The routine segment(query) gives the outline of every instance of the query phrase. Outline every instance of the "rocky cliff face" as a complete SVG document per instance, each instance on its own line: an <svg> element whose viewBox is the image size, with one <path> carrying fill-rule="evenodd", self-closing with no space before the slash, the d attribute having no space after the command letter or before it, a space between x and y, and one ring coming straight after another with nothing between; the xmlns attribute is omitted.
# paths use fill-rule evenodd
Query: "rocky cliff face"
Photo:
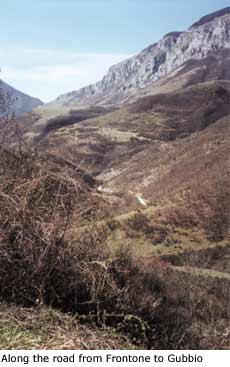
<svg viewBox="0 0 230 367"><path fill-rule="evenodd" d="M20 115L23 113L32 111L32 109L38 106L43 104L43 102L42 101L38 99L25 94L15 89L6 83L0 80L0 94L5 98L3 99L7 99L9 103L5 106L5 102L1 109L0 113L8 112L12 112L16 114L16 115Z"/></svg>
<svg viewBox="0 0 230 367"><path fill-rule="evenodd" d="M136 93L141 89L153 83L169 73L173 71L191 59L202 60L214 52L230 47L230 8L225 8L218 12L213 13L201 19L187 30L183 32L173 32L166 35L158 42L143 50L140 54L111 67L102 80L97 83L59 97L58 101L66 105L77 104L85 105L89 104L108 103L117 103L125 101L128 97Z"/></svg>

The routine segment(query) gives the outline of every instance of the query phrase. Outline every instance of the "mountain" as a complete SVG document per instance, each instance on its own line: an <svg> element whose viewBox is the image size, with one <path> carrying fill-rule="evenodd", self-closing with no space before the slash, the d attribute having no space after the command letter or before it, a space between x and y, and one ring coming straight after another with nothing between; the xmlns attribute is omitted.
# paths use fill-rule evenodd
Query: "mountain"
<svg viewBox="0 0 230 367"><path fill-rule="evenodd" d="M167 34L157 43L152 44L137 55L118 64L111 67L103 79L95 84L90 85L77 91L70 92L59 97L54 103L65 106L83 106L97 104L117 104L128 100L131 96L136 95L144 88L155 83L163 77L176 70L178 70L187 62L194 60L202 60L208 57L214 52L230 47L230 7L208 15L202 18L187 30L183 32L172 32Z"/></svg>
<svg viewBox="0 0 230 367"><path fill-rule="evenodd" d="M113 108L121 108L123 104L132 103L145 96L169 93L193 85L214 80L230 80L230 31L230 7L203 17L186 31L182 32L172 32L167 34L158 42L144 49L140 54L111 67L102 80L97 83L61 96L52 102L39 107L34 110L33 119L26 123L29 139L37 138L42 131L50 131L50 127L61 127L79 122L79 110L85 109L90 112L84 115L90 116L92 107L106 107L107 112Z"/></svg>
<svg viewBox="0 0 230 367"><path fill-rule="evenodd" d="M54 154L60 155L80 166L99 180L99 191L109 197L114 210L118 213L139 208L141 198L151 207L163 200L171 201L184 195L185 191L195 197L198 182L203 191L201 195L206 196L205 187L207 180L210 187L218 184L218 180L225 176L228 157L224 150L228 153L230 109L230 7L202 18L183 33L173 32L167 35L158 43L147 48L137 56L112 67L101 82L63 96L52 103L36 109L37 118L27 133L28 138L40 137L35 140L42 150L47 150ZM113 104L113 108L106 105Z"/></svg>
<svg viewBox="0 0 230 367"><path fill-rule="evenodd" d="M17 115L20 115L26 112L30 112L31 111L36 107L42 105L43 103L42 101L36 98L30 96L12 87L6 83L4 81L0 80L0 93L7 99L9 103L8 106L4 106L2 110L6 109L8 113L9 112L13 112Z"/></svg>

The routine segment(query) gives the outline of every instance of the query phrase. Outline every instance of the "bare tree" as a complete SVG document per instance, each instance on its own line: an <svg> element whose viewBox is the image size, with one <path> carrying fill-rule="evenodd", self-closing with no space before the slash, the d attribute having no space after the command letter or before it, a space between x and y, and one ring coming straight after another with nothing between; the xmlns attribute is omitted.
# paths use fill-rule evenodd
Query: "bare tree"
<svg viewBox="0 0 230 367"><path fill-rule="evenodd" d="M0 147L8 149L13 146L16 151L21 155L23 154L23 146L25 143L23 140L23 133L18 123L15 112L13 110L14 99L10 91L5 91L2 85L2 81L0 81Z"/></svg>

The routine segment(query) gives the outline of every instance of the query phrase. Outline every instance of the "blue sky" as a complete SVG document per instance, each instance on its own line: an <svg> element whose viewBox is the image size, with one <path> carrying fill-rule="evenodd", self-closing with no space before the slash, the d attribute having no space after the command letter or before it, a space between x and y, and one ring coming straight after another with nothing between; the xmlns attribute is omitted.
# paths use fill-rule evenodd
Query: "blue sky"
<svg viewBox="0 0 230 367"><path fill-rule="evenodd" d="M2 1L0 16L1 31L0 36L0 43L2 79L19 89L27 93L38 97L46 101L52 100L62 93L76 89L100 79L110 66L138 52L152 43L157 41L165 34L171 31L185 29L202 16L219 9L230 5L229 0L194 0L190 1L180 0L19 0Z"/></svg>

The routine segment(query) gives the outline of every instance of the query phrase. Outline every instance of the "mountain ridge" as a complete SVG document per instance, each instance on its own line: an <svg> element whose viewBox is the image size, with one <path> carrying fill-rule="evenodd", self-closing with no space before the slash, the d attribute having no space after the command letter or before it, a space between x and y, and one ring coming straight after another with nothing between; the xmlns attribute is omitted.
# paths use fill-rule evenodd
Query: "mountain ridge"
<svg viewBox="0 0 230 367"><path fill-rule="evenodd" d="M98 82L60 96L53 102L69 106L73 105L86 106L97 104L118 104L124 102L131 96L136 94L148 85L153 84L164 76L175 70L191 59L202 60L216 50L230 47L230 34L228 30L230 27L230 8L226 8L203 17L184 32L171 32L167 34L157 43L151 45L144 49L138 54L130 58L110 67L107 74Z"/></svg>
<svg viewBox="0 0 230 367"><path fill-rule="evenodd" d="M221 9L211 13L207 15L202 17L196 22L192 25L192 27L196 27L204 24L208 22L213 20L214 18L222 16L228 14L230 14L230 7L226 7L226 8Z"/></svg>

